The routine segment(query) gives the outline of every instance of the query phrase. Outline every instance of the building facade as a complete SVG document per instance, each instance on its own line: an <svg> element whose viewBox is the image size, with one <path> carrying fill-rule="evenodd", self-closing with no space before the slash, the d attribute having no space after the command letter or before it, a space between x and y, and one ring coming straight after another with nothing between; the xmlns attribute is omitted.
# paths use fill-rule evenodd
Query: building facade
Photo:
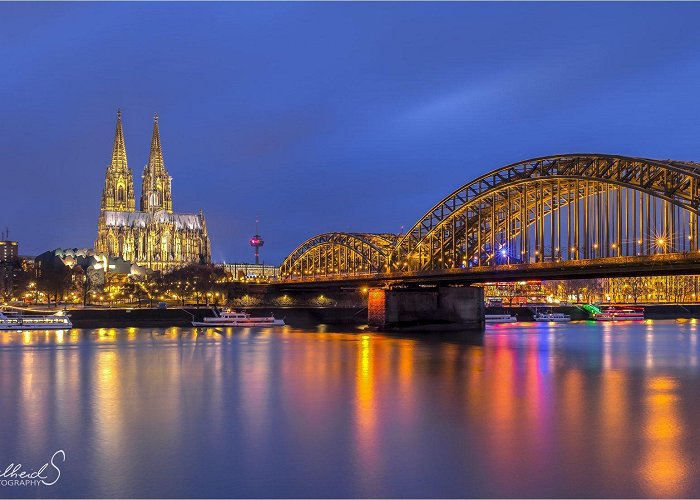
<svg viewBox="0 0 700 500"><path fill-rule="evenodd" d="M279 267L270 265L258 264L236 263L232 264L222 264L226 272L231 274L235 280L250 279L255 279L276 280L279 274Z"/></svg>
<svg viewBox="0 0 700 500"><path fill-rule="evenodd" d="M149 159L143 171L140 204L140 210L136 211L136 200L132 169L128 166L120 111L118 114L111 162L107 169L101 203L95 251L120 258L150 269L166 271L193 263L211 263L210 242L203 213L193 214L179 214L172 211L171 178L164 163L159 131L157 114L155 117Z"/></svg>
<svg viewBox="0 0 700 500"><path fill-rule="evenodd" d="M14 241L0 241L0 262L8 262L17 260L19 256L18 251L18 242Z"/></svg>

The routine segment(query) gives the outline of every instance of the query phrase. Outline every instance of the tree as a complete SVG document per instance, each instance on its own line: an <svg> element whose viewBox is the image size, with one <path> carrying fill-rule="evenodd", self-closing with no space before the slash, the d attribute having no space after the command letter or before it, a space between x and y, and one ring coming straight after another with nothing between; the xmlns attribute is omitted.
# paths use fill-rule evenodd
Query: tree
<svg viewBox="0 0 700 500"><path fill-rule="evenodd" d="M582 284L581 280L564 280L562 283L561 291L563 295L563 300L567 301L571 300L571 297L575 297L575 302L579 302L581 289L583 284Z"/></svg>
<svg viewBox="0 0 700 500"><path fill-rule="evenodd" d="M146 279L141 282L149 300L150 307L153 307L154 298L158 297L167 290L167 281L164 274L159 271L155 271Z"/></svg>
<svg viewBox="0 0 700 500"><path fill-rule="evenodd" d="M82 302L84 307L88 304L90 293L97 291L99 286L103 281L100 271L96 270L88 263L78 263L73 267L77 280L81 284L78 288L82 298Z"/></svg>
<svg viewBox="0 0 700 500"><path fill-rule="evenodd" d="M9 302L12 298L17 296L26 290L31 278L31 274L23 269L19 259L16 259L0 262L0 296L4 302Z"/></svg>
<svg viewBox="0 0 700 500"><path fill-rule="evenodd" d="M195 264L188 266L193 274L193 284L197 306L199 302L200 295L204 297L207 308L208 307L210 294L215 288L218 282L224 280L227 275L222 267L209 264Z"/></svg>
<svg viewBox="0 0 700 500"><path fill-rule="evenodd" d="M553 299L557 299L560 295L560 283L557 281L542 281L542 288L545 294Z"/></svg>
<svg viewBox="0 0 700 500"><path fill-rule="evenodd" d="M137 299L139 308L141 305L141 300L150 298L148 286L148 276L129 275L127 279L122 286L122 293L127 296L128 296L131 301L134 297Z"/></svg>
<svg viewBox="0 0 700 500"><path fill-rule="evenodd" d="M583 292L586 297L586 302L591 303L595 302L603 293L603 284L602 280L595 278L581 280L582 284Z"/></svg>
<svg viewBox="0 0 700 500"><path fill-rule="evenodd" d="M622 279L623 281L623 289L625 290L626 294L631 296L636 305L640 297L643 299L645 294L646 286L647 279L642 277L627 277Z"/></svg>
<svg viewBox="0 0 700 500"><path fill-rule="evenodd" d="M194 291L194 281L195 275L193 267L197 265L191 265L169 271L163 277L163 281L166 288L171 292L175 292L179 299L182 306L185 306L186 298Z"/></svg>
<svg viewBox="0 0 700 500"><path fill-rule="evenodd" d="M54 300L54 303L58 304L59 298L64 299L66 293L71 287L73 283L73 271L68 267L59 259L55 258L51 264L42 268L37 280L37 288L45 293L47 298L47 304L51 306L51 296Z"/></svg>
<svg viewBox="0 0 700 500"><path fill-rule="evenodd" d="M671 283L673 294L675 304L676 303L686 302L691 295L694 289L694 282L693 277L684 275L671 278Z"/></svg>

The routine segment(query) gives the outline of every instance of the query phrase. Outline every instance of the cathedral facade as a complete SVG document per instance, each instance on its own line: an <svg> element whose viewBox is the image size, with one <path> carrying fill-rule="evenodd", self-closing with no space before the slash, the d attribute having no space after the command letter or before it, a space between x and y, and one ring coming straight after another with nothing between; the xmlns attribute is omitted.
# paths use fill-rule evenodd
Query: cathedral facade
<svg viewBox="0 0 700 500"><path fill-rule="evenodd" d="M95 248L96 252L105 253L153 270L166 271L193 263L211 263L210 243L203 213L193 214L179 214L172 211L171 178L164 163L159 133L157 114L155 117L149 159L143 171L139 211L136 210L136 200L132 169L128 166L120 111L118 114L111 161L107 169L101 204Z"/></svg>

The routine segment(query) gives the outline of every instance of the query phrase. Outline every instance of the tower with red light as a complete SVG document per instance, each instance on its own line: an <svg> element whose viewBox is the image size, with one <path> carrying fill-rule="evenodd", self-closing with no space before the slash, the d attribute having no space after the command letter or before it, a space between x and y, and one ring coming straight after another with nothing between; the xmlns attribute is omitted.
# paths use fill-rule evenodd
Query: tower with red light
<svg viewBox="0 0 700 500"><path fill-rule="evenodd" d="M258 227L259 221L256 217L256 234L251 238L249 242L251 246L255 248L255 264L259 266L259 253L260 247L264 246L264 240L259 234Z"/></svg>

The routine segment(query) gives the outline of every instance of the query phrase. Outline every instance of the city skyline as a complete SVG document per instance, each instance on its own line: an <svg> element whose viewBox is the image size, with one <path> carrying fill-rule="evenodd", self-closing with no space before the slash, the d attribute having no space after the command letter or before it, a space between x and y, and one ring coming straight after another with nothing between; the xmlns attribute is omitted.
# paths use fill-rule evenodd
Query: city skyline
<svg viewBox="0 0 700 500"><path fill-rule="evenodd" d="M19 498L700 498L700 291L700 2L329 1L59 1L0 2L0 167L4 201L0 217L0 461L0 492Z"/></svg>
<svg viewBox="0 0 700 500"><path fill-rule="evenodd" d="M214 261L253 261L249 242L259 215L260 231L266 242L261 259L278 265L303 239L325 231L394 232L406 229L445 194L476 176L506 164L541 155L572 152L608 152L656 158L700 159L699 97L692 83L700 73L694 54L700 46L700 36L691 27L699 7L692 4L651 5L597 4L556 5L408 4L218 4L198 5L108 4L32 5L2 4L3 55L13 69L0 86L7 99L0 104L4 118L0 137L5 183L11 186L0 226L9 228L22 253L35 254L55 248L92 246L105 168L109 162L115 111L123 109L130 164L138 174L147 161L153 112L159 112L165 153L180 210L205 210ZM219 50L216 58L201 57Z"/></svg>

